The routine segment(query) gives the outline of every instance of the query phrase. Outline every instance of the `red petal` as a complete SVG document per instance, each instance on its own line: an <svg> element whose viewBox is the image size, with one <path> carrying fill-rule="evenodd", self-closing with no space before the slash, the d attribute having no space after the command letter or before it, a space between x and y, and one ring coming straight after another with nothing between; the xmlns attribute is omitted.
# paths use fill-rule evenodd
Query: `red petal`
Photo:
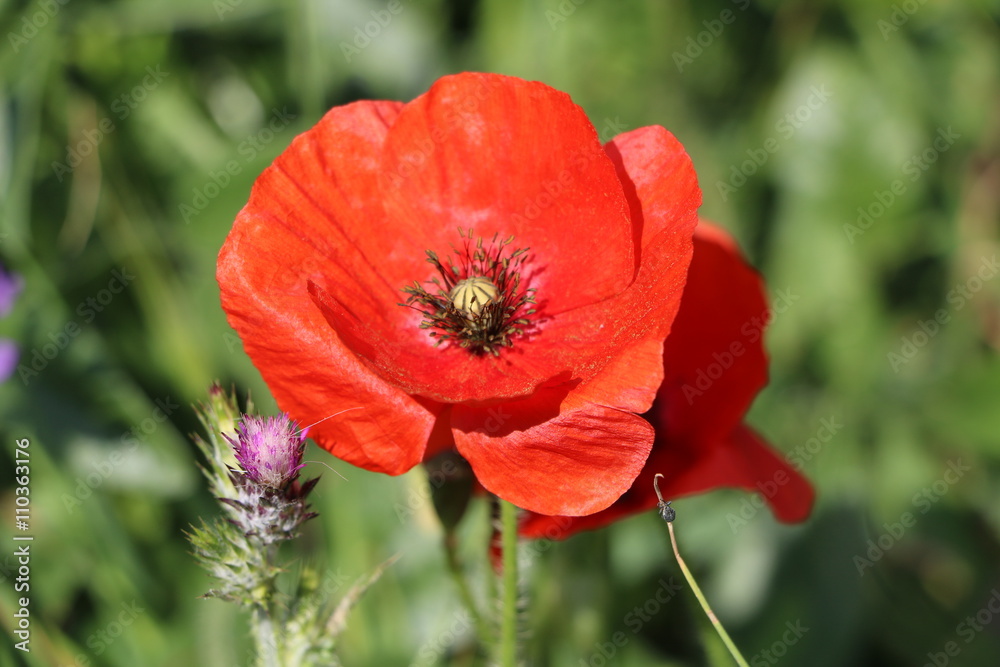
<svg viewBox="0 0 1000 667"><path fill-rule="evenodd" d="M383 157L382 178L386 209L396 224L384 233L406 238L406 249L445 251L459 240L456 229L463 227L486 239L514 235L517 247L531 247L535 286L552 314L603 300L621 292L632 280L635 268L632 228L626 202L613 167L602 149L593 125L569 96L543 84L500 75L468 73L440 78L427 93L406 106L389 133ZM429 265L422 275L395 274L400 284L432 277ZM581 280L580 260L600 257L600 261L588 263L586 280Z"/></svg>
<svg viewBox="0 0 1000 667"><path fill-rule="evenodd" d="M572 370L568 377L589 386L607 365L629 357L623 353L650 343L657 346L668 333L679 309L693 249L692 238L697 222L696 210L702 198L690 159L674 136L662 128L649 127L622 135L606 145L626 194L640 244L637 254L642 262L635 280L620 297L602 303L559 314L547 321L537 338L524 345L525 349L539 352L539 348L547 346L546 358L561 358ZM597 402L605 405L642 412L648 409L660 379L641 367L632 365L632 373L605 373ZM570 366L580 362L571 355L590 351L586 366Z"/></svg>
<svg viewBox="0 0 1000 667"><path fill-rule="evenodd" d="M731 238L720 229L702 223L695 232L695 251L681 307L664 347L665 380L649 417L657 428L656 442L646 466L629 491L608 510L585 518L526 516L523 534L530 536L564 536L583 529L600 527L631 513L652 509L657 504L651 481L657 471L668 476L661 488L671 497L700 492L721 486L733 486L750 490L769 490L768 482L782 482L773 497L768 498L779 520L800 521L808 515L814 495L807 481L774 454L756 434L739 423L748 406L767 378L767 362L761 339L767 311L761 278L745 263ZM733 342L743 345L741 354L734 354ZM710 383L697 384L703 373Z"/></svg>
<svg viewBox="0 0 1000 667"><path fill-rule="evenodd" d="M488 408L454 407L452 423L456 446L472 466L481 484L488 490L520 507L548 513L585 514L605 508L628 489L650 451L652 432L647 422L630 413L644 411L660 380L662 368L662 345L648 340L625 351L590 382L579 386L571 383L542 390L531 398ZM629 380L649 383L629 385Z"/></svg>
<svg viewBox="0 0 1000 667"><path fill-rule="evenodd" d="M561 539L581 530L600 528L637 512L652 510L658 504L652 481L656 473L665 474L659 485L666 499L674 499L723 487L733 487L761 493L778 519L787 522L797 522L808 518L814 499L814 492L808 481L780 457L751 429L741 425L715 446L699 448L676 447L658 441L646 465L630 490L617 502L605 511L585 517L545 516L534 514L524 516L520 532L526 537L537 538Z"/></svg>
<svg viewBox="0 0 1000 667"><path fill-rule="evenodd" d="M562 391L550 389L529 401L521 401L488 408L476 408L460 405L453 407L452 423L457 449L469 462L484 488L524 509L547 514L584 515L606 508L624 492L641 469L652 444L653 430L646 421L631 413L593 404L573 409L559 405L565 397Z"/></svg>
<svg viewBox="0 0 1000 667"><path fill-rule="evenodd" d="M607 144L606 151L614 163L628 200L638 245L637 256L641 261L636 279L622 297L603 305L607 312L600 316L591 309L580 309L555 319L546 332L553 340L586 341L593 348L610 357L643 341L659 342L668 335L681 304L693 251L692 236L697 225L697 208L701 202L701 194L690 158L673 135L659 127L646 127L621 135ZM634 373L631 378L624 374L618 390L636 395L643 390L637 381L646 375ZM652 396L652 391L641 398L642 412L649 408ZM620 401L609 395L602 399L605 404L625 407ZM603 342L599 336L599 331L609 329ZM595 375L583 374L587 381Z"/></svg>
<svg viewBox="0 0 1000 667"><path fill-rule="evenodd" d="M640 247L649 247L653 239L663 231L673 236L674 253L683 254L690 252L687 239L697 223L696 212L702 201L702 196L690 158L680 142L669 131L659 126L647 126L619 135L605 145L605 150L615 164L629 202L631 217L636 227Z"/></svg>
<svg viewBox="0 0 1000 667"><path fill-rule="evenodd" d="M543 338L559 342L560 347L586 346L611 355L614 350L647 338L663 339L668 333L680 306L693 250L692 236L697 225L697 209L701 202L701 194L690 158L673 135L659 127L646 127L618 136L606 146L607 155L611 158L627 199L635 231L636 255L641 261L635 280L619 298L607 302L562 313L546 324ZM592 373L581 377L590 378L602 367L598 365Z"/></svg>
<svg viewBox="0 0 1000 667"><path fill-rule="evenodd" d="M244 347L269 386L280 408L306 426L349 407L362 407L310 428L310 436L337 456L368 469L396 474L404 472L421 460L439 405L413 398L374 375L343 345L307 292L310 280L352 285L356 313L378 317L379 303L399 288L381 281L371 259L378 257L361 231L381 214L377 206L376 156L400 105L392 102L367 102L332 109L314 129L300 137L259 177L247 206L240 213L220 253L217 273L223 306L231 324L244 341Z"/></svg>
<svg viewBox="0 0 1000 667"><path fill-rule="evenodd" d="M724 437L742 418L756 394L767 382L767 359L763 344L763 331L769 314L763 284L757 273L742 260L739 250L729 235L712 225L700 224L695 235L695 260L691 266L688 283L674 329L664 345L665 381L657 399L663 407L663 417L673 441L695 439L709 440L716 434Z"/></svg>

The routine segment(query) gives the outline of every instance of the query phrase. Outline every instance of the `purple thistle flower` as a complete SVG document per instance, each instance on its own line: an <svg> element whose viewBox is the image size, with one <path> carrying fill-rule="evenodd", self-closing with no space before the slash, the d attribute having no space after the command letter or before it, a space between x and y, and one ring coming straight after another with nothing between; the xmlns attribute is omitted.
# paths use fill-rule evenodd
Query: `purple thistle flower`
<svg viewBox="0 0 1000 667"><path fill-rule="evenodd" d="M305 431L299 432L294 421L283 414L277 417L262 417L245 414L237 428L236 439L225 436L234 448L237 461L250 480L265 487L280 490L298 477L298 473L304 465L302 459L304 452L306 435Z"/></svg>

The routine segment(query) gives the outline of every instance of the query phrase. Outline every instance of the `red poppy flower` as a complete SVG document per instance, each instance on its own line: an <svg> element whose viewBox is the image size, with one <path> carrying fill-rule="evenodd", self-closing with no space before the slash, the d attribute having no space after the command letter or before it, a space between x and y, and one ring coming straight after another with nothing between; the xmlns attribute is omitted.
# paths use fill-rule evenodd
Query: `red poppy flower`
<svg viewBox="0 0 1000 667"><path fill-rule="evenodd" d="M667 500L726 486L761 492L778 519L791 523L807 518L815 496L811 485L755 432L741 421L754 397L767 381L767 361L761 337L770 315L760 276L744 262L733 240L722 230L701 222L694 235L694 253L680 309L664 349L665 380L647 417L656 428L656 440L649 459L630 490L608 509L585 517L561 517L527 513L522 517L521 534L527 537L563 538L580 530L598 528L628 515L654 508L657 502L652 479L657 472L665 475L659 486Z"/></svg>
<svg viewBox="0 0 1000 667"><path fill-rule="evenodd" d="M487 73L444 77L411 103L366 101L335 108L293 143L259 178L219 255L218 272L223 308L283 411L306 426L348 407L363 407L311 427L309 436L338 457L371 470L397 475L447 449L458 449L487 490L523 508L549 514L584 515L606 508L630 487L652 448L653 428L638 415L649 409L663 376L662 350L683 291L701 196L690 160L677 140L661 127L648 127L622 135L602 147L592 124L567 95L542 84Z"/></svg>

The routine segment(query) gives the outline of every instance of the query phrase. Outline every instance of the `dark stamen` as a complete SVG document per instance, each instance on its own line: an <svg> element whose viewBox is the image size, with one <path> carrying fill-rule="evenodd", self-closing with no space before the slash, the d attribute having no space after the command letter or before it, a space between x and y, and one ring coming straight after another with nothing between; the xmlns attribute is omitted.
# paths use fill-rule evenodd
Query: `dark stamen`
<svg viewBox="0 0 1000 667"><path fill-rule="evenodd" d="M461 249L453 248L456 263L445 265L434 251L427 250L428 261L434 265L439 275L427 282L429 290L417 282L402 289L409 295L404 305L424 313L424 320L420 326L436 339L438 345L444 342L453 343L477 355L488 353L498 357L501 348L513 346L512 339L532 323L525 317L534 314L534 289L521 289L520 271L528 249L505 250L514 241L512 236L502 240L497 233L486 247L481 237L472 245L472 232L458 228L464 243Z"/></svg>

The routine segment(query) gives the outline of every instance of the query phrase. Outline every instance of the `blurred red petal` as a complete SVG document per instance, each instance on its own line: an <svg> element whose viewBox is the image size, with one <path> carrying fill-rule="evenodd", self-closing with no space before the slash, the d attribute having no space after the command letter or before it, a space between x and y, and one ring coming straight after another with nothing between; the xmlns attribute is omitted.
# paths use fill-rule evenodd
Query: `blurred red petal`
<svg viewBox="0 0 1000 667"><path fill-rule="evenodd" d="M763 344L763 333L769 311L760 275L743 260L735 243L724 231L707 224L700 224L695 234L695 259L689 272L688 282L674 328L666 342L664 355L665 379L657 399L662 411L659 419L666 424L672 441L690 439L709 440L715 435L725 436L742 418L755 396L767 382L767 359Z"/></svg>

